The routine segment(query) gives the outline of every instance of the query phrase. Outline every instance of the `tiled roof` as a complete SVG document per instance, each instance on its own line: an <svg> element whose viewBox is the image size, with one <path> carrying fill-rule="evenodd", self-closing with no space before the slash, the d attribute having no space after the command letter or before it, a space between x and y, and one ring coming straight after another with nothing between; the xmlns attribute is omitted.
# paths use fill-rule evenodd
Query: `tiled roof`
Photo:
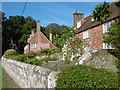
<svg viewBox="0 0 120 90"><path fill-rule="evenodd" d="M38 43L38 32L37 32L31 37L32 38L28 40L28 43ZM50 43L50 42L42 32L40 32L40 37L41 43Z"/></svg>
<svg viewBox="0 0 120 90"><path fill-rule="evenodd" d="M94 27L101 24L99 23L101 22L95 21L90 20L92 19L92 15L87 16L89 17L84 18L84 22L78 30L80 32L90 28ZM114 4L116 3L112 3L111 5L110 3L110 10L111 14L110 15L106 20L105 22L113 19L118 17L119 15L120 17L119 11L120 13L120 8L119 8Z"/></svg>

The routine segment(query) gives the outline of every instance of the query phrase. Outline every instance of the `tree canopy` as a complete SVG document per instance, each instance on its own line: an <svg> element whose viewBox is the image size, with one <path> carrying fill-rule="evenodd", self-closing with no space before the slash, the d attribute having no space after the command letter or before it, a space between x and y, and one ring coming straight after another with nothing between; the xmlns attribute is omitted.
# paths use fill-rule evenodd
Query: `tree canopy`
<svg viewBox="0 0 120 90"><path fill-rule="evenodd" d="M92 14L94 19L101 22L102 24L104 20L108 18L107 17L111 16L110 15L109 7L109 3L104 2L103 4L96 5L95 10L93 10Z"/></svg>
<svg viewBox="0 0 120 90"><path fill-rule="evenodd" d="M24 46L27 44L27 39L29 36L31 32L31 30L35 29L33 30L35 30L36 26L36 24L35 20L31 17L29 16L25 18L26 17L20 16L9 16L8 20L5 16L5 13L2 12L2 24L3 28L2 33L2 48L3 46L2 50L4 54L4 50L5 51L10 48L15 48L19 51L23 51ZM11 44L14 44L15 46L16 47L11 47Z"/></svg>

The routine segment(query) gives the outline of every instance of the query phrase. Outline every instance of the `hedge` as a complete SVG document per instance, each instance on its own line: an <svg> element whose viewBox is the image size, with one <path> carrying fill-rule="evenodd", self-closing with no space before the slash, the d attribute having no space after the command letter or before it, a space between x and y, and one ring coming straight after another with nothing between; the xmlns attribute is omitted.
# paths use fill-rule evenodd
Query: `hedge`
<svg viewBox="0 0 120 90"><path fill-rule="evenodd" d="M118 78L117 73L113 72L110 72L103 69L97 69L92 67L81 65L75 65L77 66L72 66L65 68L62 72L58 74L58 77L56 83L57 83L56 88L116 88L118 85Z"/></svg>

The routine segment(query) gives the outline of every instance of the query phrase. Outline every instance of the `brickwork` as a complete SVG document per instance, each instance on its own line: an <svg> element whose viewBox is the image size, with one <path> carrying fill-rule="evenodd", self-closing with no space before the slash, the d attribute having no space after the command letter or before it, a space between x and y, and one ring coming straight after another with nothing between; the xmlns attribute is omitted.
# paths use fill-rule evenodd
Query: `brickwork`
<svg viewBox="0 0 120 90"><path fill-rule="evenodd" d="M102 25L95 27L91 29L90 30L90 40L91 46L90 44L90 49L94 49L92 50L97 49L102 49L103 47L102 36L103 38L103 30Z"/></svg>
<svg viewBox="0 0 120 90"><path fill-rule="evenodd" d="M103 33L103 29L102 25L100 25L96 27L90 29L90 38L85 40L88 44L89 43L91 51L92 50L99 49L103 49L103 41L102 43L103 39L102 41ZM78 37L82 39L83 39L83 32L80 32L80 33L76 35Z"/></svg>

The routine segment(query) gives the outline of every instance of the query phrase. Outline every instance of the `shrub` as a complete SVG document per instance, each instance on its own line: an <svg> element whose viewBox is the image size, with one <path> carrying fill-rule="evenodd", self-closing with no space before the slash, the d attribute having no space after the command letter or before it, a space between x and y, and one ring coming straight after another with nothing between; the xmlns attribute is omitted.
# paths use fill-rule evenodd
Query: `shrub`
<svg viewBox="0 0 120 90"><path fill-rule="evenodd" d="M56 88L114 88L118 87L117 84L118 86L117 80L118 76L117 78L117 73L111 72L109 72L103 69L97 69L92 67L80 65L75 65L77 66L72 66L65 68L62 72L58 74L58 77L56 83L57 83Z"/></svg>
<svg viewBox="0 0 120 90"><path fill-rule="evenodd" d="M4 54L3 56L6 57L8 57L12 55L18 55L17 51L14 49L8 49Z"/></svg>
<svg viewBox="0 0 120 90"><path fill-rule="evenodd" d="M42 49L41 48L40 53L43 54L50 56L50 55L55 53L63 51L59 48L54 48L52 49Z"/></svg>
<svg viewBox="0 0 120 90"><path fill-rule="evenodd" d="M49 49L42 49L41 48L40 53L50 56L51 54L51 50Z"/></svg>
<svg viewBox="0 0 120 90"><path fill-rule="evenodd" d="M47 61L45 62L50 61L56 61L58 59L55 57L47 57L39 60L43 61Z"/></svg>
<svg viewBox="0 0 120 90"><path fill-rule="evenodd" d="M54 53L61 52L63 50L59 48L54 48L50 50L52 51L50 52Z"/></svg>

